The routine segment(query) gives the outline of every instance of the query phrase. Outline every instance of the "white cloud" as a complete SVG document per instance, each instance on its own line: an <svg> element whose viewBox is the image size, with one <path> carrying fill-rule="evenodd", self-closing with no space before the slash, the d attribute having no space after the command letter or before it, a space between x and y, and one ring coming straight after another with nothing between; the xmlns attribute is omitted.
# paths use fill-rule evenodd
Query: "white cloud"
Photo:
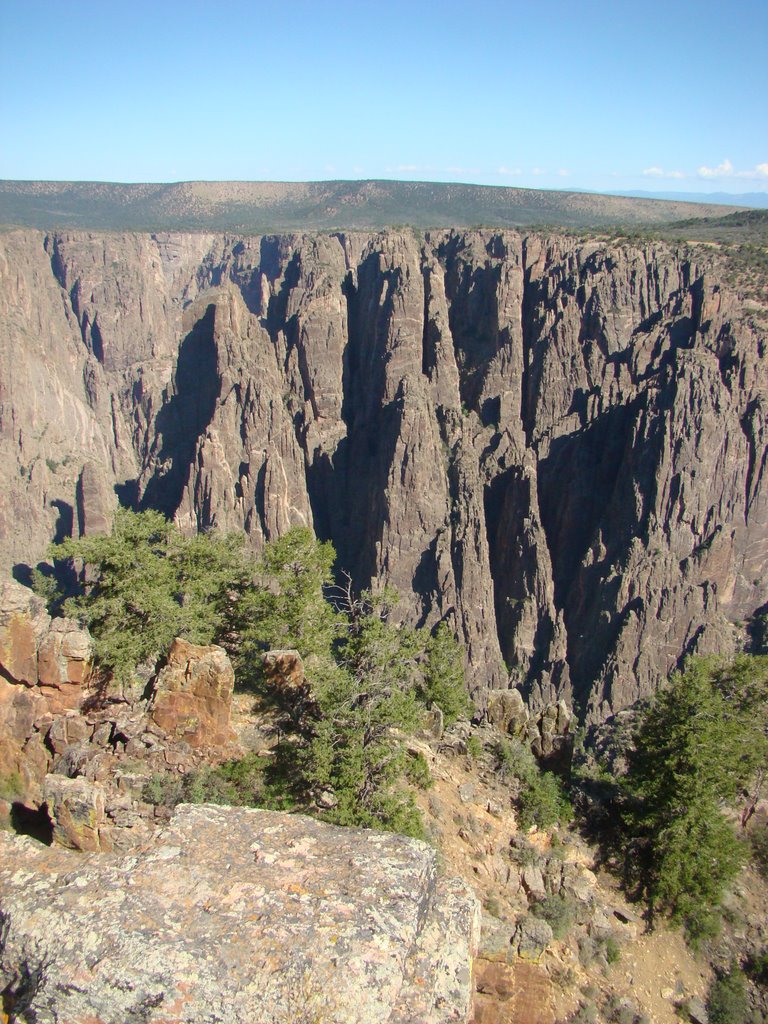
<svg viewBox="0 0 768 1024"><path fill-rule="evenodd" d="M642 174L647 177L660 178L682 179L686 176L683 172L678 170L666 171L662 168L658 166L652 166L643 170Z"/></svg>
<svg viewBox="0 0 768 1024"><path fill-rule="evenodd" d="M570 171L569 170L564 168L560 168L557 173L559 177L566 177L570 175Z"/></svg>
<svg viewBox="0 0 768 1024"><path fill-rule="evenodd" d="M709 179L716 178L736 178L757 180L768 179L768 163L759 163L753 168L745 170L737 170L729 159L726 158L723 162L715 167L702 166L698 168L698 176Z"/></svg>
<svg viewBox="0 0 768 1024"><path fill-rule="evenodd" d="M721 164L713 168L702 166L698 167L698 176L705 178L710 178L733 177L735 174L735 168L729 159L725 159Z"/></svg>
<svg viewBox="0 0 768 1024"><path fill-rule="evenodd" d="M535 166L532 170L532 175L539 176L547 174L546 170Z"/></svg>
<svg viewBox="0 0 768 1024"><path fill-rule="evenodd" d="M497 169L497 173L501 175L514 176L518 176L522 174L521 168L510 168L503 165Z"/></svg>

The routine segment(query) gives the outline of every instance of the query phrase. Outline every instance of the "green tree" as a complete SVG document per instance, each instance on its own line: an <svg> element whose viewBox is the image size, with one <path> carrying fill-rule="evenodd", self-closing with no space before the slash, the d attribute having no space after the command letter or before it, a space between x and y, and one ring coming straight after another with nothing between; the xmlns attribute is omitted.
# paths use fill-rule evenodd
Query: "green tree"
<svg viewBox="0 0 768 1024"><path fill-rule="evenodd" d="M122 682L128 682L141 662L164 655L177 635L196 643L212 643L222 630L235 593L243 588L247 573L240 538L204 535L188 538L156 511L136 513L122 508L116 512L111 535L67 539L49 550L55 560L72 558L86 564L81 594L64 601L64 611L84 621L93 635L97 662Z"/></svg>
<svg viewBox="0 0 768 1024"><path fill-rule="evenodd" d="M442 710L445 724L450 725L460 717L472 714L472 705L466 689L464 666L464 652L462 647L445 622L442 622L426 644L426 662L423 669L423 678L420 688L420 695L427 704L432 703L436 705Z"/></svg>
<svg viewBox="0 0 768 1024"><path fill-rule="evenodd" d="M730 667L711 659L693 659L654 699L636 730L625 787L630 799L625 818L633 844L631 855L643 869L639 881L651 909L668 913L675 922L683 924L693 942L712 933L713 918L727 884L735 876L742 859L742 846L724 816L722 806L733 801L766 756L766 740L760 710L764 701L767 663L748 665L740 660Z"/></svg>
<svg viewBox="0 0 768 1024"><path fill-rule="evenodd" d="M464 692L462 649L441 632L436 646L426 630L416 630L396 620L397 595L391 591L354 597L349 579L345 587L332 588L333 547L319 543L308 530L295 530L267 547L259 566L259 589L245 595L239 611L245 658L257 664L259 652L275 646L297 649L304 659L309 692L274 693L276 703L288 697L294 704L284 708L284 738L273 769L287 778L298 803L314 800L321 808L321 817L336 823L385 828L420 836L424 827L404 781L409 766L403 739L420 726L426 703L443 703L449 711L466 706L466 699L450 692L457 686ZM260 685L268 690L270 683L262 678ZM447 675L439 689L441 671ZM331 592L336 605L326 600Z"/></svg>
<svg viewBox="0 0 768 1024"><path fill-rule="evenodd" d="M338 824L380 825L419 837L424 829L410 793L397 785L407 769L407 755L401 738L416 731L424 711L417 694L421 678L418 659L424 654L418 632L391 619L396 600L391 591L378 595L364 594L350 618L336 653L340 669L334 686L326 687L318 697L323 720L308 749L307 768L312 787L329 787L338 803L325 816Z"/></svg>
<svg viewBox="0 0 768 1024"><path fill-rule="evenodd" d="M711 1024L745 1024L749 1016L749 1004L744 974L735 962L728 972L720 974L713 982L708 993L707 1006L708 1017Z"/></svg>
<svg viewBox="0 0 768 1024"><path fill-rule="evenodd" d="M255 572L256 585L245 589L240 598L234 616L236 639L231 653L241 683L258 684L261 677L260 653L272 649L295 649L301 654L308 677L316 685L325 685L335 673L334 645L344 627L344 619L334 609L325 596L333 581L332 571L336 553L330 543L319 543L309 528L297 527L266 546Z"/></svg>

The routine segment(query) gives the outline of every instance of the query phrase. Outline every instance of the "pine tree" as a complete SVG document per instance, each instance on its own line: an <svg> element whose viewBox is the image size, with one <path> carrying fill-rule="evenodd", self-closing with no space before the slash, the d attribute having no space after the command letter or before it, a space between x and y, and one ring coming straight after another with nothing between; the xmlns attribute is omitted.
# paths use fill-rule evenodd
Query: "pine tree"
<svg viewBox="0 0 768 1024"><path fill-rule="evenodd" d="M55 560L74 559L87 567L80 594L64 601L64 611L84 622L93 634L97 662L123 684L130 681L139 663L164 656L177 635L199 644L212 643L222 631L234 594L243 588L247 575L240 538L209 535L187 538L157 511L136 513L122 508L116 512L111 535L69 539L51 548L50 554Z"/></svg>
<svg viewBox="0 0 768 1024"><path fill-rule="evenodd" d="M728 668L711 659L690 660L684 672L673 675L668 686L657 694L636 731L625 786L632 799L625 819L642 859L642 885L652 912L661 910L683 925L694 941L710 932L713 912L718 907L726 885L736 875L742 860L742 846L724 815L722 806L732 802L766 756L766 739L760 709L764 704L768 659L750 659L750 666L740 660Z"/></svg>

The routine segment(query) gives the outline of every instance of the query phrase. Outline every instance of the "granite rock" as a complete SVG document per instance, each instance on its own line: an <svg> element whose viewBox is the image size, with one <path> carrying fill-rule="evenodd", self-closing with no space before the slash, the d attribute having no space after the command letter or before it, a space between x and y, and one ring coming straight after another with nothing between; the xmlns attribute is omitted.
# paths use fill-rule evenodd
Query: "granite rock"
<svg viewBox="0 0 768 1024"><path fill-rule="evenodd" d="M154 681L148 707L149 718L172 739L185 741L191 748L211 748L224 747L236 739L230 723L232 694L234 687L234 673L226 652L218 646L199 646L177 637L173 642L164 666L158 673Z"/></svg>
<svg viewBox="0 0 768 1024"><path fill-rule="evenodd" d="M0 950L0 978L7 1007L21 1019L80 1024L90 1020L119 1024L139 1016L145 1022L253 1024L325 1019L344 1024L378 1022L434 1024L468 1020L472 988L471 962L479 935L479 907L465 884L438 877L434 850L415 840L363 830L334 828L309 819L272 812L201 806L181 806L167 829L135 855L75 854L0 832L0 912L4 937Z"/></svg>

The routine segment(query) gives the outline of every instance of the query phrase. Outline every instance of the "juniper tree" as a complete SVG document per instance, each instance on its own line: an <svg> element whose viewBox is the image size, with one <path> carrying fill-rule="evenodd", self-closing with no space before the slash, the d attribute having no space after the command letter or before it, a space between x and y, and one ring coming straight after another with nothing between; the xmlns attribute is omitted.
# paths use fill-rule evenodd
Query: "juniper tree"
<svg viewBox="0 0 768 1024"><path fill-rule="evenodd" d="M725 887L736 874L743 859L743 847L723 813L724 805L732 803L766 756L764 713L768 659L739 659L729 668L711 659L691 659L684 672L673 675L668 686L657 694L635 732L625 787L631 799L625 818L642 871L639 881L652 911L668 912L673 921L683 924L693 942L709 933Z"/></svg>

